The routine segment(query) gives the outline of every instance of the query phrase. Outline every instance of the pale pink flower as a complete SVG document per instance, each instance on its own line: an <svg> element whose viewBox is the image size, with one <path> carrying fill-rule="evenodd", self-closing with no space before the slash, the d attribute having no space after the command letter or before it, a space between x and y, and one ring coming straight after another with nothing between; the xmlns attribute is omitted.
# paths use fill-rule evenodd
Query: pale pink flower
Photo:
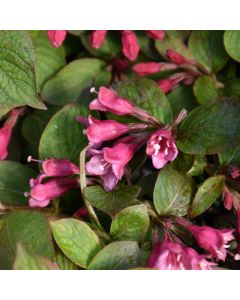
<svg viewBox="0 0 240 300"><path fill-rule="evenodd" d="M211 253L212 257L216 258L217 259L225 261L227 254L227 250L225 249L229 248L229 247L228 243L232 240L234 239L233 232L236 230L232 229L217 229L207 226L201 226L191 225L186 227L193 235L195 238L200 247L206 250Z"/></svg>
<svg viewBox="0 0 240 300"><path fill-rule="evenodd" d="M53 178L48 181L44 183L42 183L42 178L38 180L31 180L30 184L32 188L31 189L30 193L29 206L32 207L43 207L47 206L50 202L52 200L59 197L63 196L66 192L79 186L78 180L69 178Z"/></svg>
<svg viewBox="0 0 240 300"><path fill-rule="evenodd" d="M160 129L153 133L152 133L147 143L147 147L146 151L147 155L151 156L152 158L153 166L158 169L160 169L164 167L169 161L173 161L177 156L178 154L178 150L176 146L175 142L171 134L171 132L172 131Z"/></svg>
<svg viewBox="0 0 240 300"><path fill-rule="evenodd" d="M165 31L163 30L148 30L146 31L149 37L156 40L163 40L165 36Z"/></svg>
<svg viewBox="0 0 240 300"><path fill-rule="evenodd" d="M10 114L8 118L5 122L2 128L0 128L0 160L3 160L7 158L8 154L8 147L11 139L13 127L14 127L18 119L18 118L22 111L22 109L13 109L10 113Z"/></svg>
<svg viewBox="0 0 240 300"><path fill-rule="evenodd" d="M56 48L60 47L63 43L66 37L67 33L67 31L65 30L48 30L48 37L52 45Z"/></svg>
<svg viewBox="0 0 240 300"><path fill-rule="evenodd" d="M89 40L92 47L96 49L99 49L102 45L106 37L107 31L108 30L97 30L93 31L90 35Z"/></svg>
<svg viewBox="0 0 240 300"><path fill-rule="evenodd" d="M139 53L140 49L138 43L137 38L134 32L130 30L125 30L123 31L122 32L122 49L123 53L127 59L128 58L130 61L134 61L137 57Z"/></svg>

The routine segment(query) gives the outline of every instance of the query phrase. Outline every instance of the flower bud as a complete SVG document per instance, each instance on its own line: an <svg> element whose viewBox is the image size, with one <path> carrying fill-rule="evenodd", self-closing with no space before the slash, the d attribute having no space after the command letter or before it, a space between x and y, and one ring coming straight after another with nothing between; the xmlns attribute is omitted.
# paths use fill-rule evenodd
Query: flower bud
<svg viewBox="0 0 240 300"><path fill-rule="evenodd" d="M156 40L163 40L165 36L165 31L163 30L148 30L146 31L149 37Z"/></svg>
<svg viewBox="0 0 240 300"><path fill-rule="evenodd" d="M139 53L140 49L138 43L137 38L134 32L129 30L130 31L124 30L126 31L122 31L122 49L123 53L127 59L128 58L130 61L134 61L137 57Z"/></svg>
<svg viewBox="0 0 240 300"><path fill-rule="evenodd" d="M107 32L107 30L96 30L92 32L89 38L90 43L93 48L98 49L101 47L105 39Z"/></svg>
<svg viewBox="0 0 240 300"><path fill-rule="evenodd" d="M52 45L56 48L60 47L64 41L66 37L67 33L67 31L65 30L48 30L48 37Z"/></svg>

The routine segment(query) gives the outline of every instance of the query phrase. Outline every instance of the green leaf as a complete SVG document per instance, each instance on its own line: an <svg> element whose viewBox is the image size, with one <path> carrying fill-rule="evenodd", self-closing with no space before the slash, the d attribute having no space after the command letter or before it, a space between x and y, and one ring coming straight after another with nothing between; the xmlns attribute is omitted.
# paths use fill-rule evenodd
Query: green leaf
<svg viewBox="0 0 240 300"><path fill-rule="evenodd" d="M165 124L172 122L172 112L171 107L165 95L154 81L146 78L137 78L132 80L120 82L114 87L119 94L123 97L134 103L135 105L139 106L157 118Z"/></svg>
<svg viewBox="0 0 240 300"><path fill-rule="evenodd" d="M56 262L59 267L59 269L64 270L77 270L78 268L78 266L72 262L72 261L67 258L59 248L57 245L55 248L54 259L55 263Z"/></svg>
<svg viewBox="0 0 240 300"><path fill-rule="evenodd" d="M105 39L102 45L99 49L94 49L90 44L89 40L90 32L86 31L80 35L81 39L83 45L89 53L93 55L94 57L98 57L109 60L110 59L116 56L120 53L121 49L121 45L120 34L116 31L108 31Z"/></svg>
<svg viewBox="0 0 240 300"><path fill-rule="evenodd" d="M192 167L188 172L189 175L192 176L198 176L203 175L204 169L207 165L207 161L205 157L206 156L196 155L195 154L193 166Z"/></svg>
<svg viewBox="0 0 240 300"><path fill-rule="evenodd" d="M238 145L240 138L239 132L240 128L240 104L234 101L220 98L218 102L202 105L192 111L181 123L178 128L177 138L178 136L177 144L181 151L191 154L214 154L220 152Z"/></svg>
<svg viewBox="0 0 240 300"><path fill-rule="evenodd" d="M150 222L146 205L142 204L140 205L136 205L128 207L120 211L114 218L112 222L111 227L110 234L114 240L134 240L139 241L143 240L148 230Z"/></svg>
<svg viewBox="0 0 240 300"><path fill-rule="evenodd" d="M123 186L111 192L105 192L103 188L99 186L89 186L91 187L86 187L84 190L84 197L85 197L87 202L88 202L95 207L107 213L108 214L113 215L115 214L122 209L128 206L131 202L137 198L140 192L140 187L136 186L131 186L127 187Z"/></svg>
<svg viewBox="0 0 240 300"><path fill-rule="evenodd" d="M15 270L55 270L59 269L56 263L51 262L50 260L44 257L31 253L20 243L19 242L17 246L16 257L13 266L14 271Z"/></svg>
<svg viewBox="0 0 240 300"><path fill-rule="evenodd" d="M38 255L45 256L51 259L53 255L53 248L48 222L44 215L40 213L32 211L15 211L5 215L2 219L0 229L0 269L11 269L15 258L17 243L22 242L26 246L28 250Z"/></svg>
<svg viewBox="0 0 240 300"><path fill-rule="evenodd" d="M194 82L194 93L199 103L202 104L217 100L219 97L220 93L216 85L216 82L212 77L205 75L200 77Z"/></svg>
<svg viewBox="0 0 240 300"><path fill-rule="evenodd" d="M120 241L118 242L114 242L110 244L105 247L93 258L88 267L88 269L93 270L123 270L133 268L137 266L139 257L139 248L137 242L133 241Z"/></svg>
<svg viewBox="0 0 240 300"><path fill-rule="evenodd" d="M215 176L208 178L199 188L191 204L189 212L190 217L193 218L199 215L208 209L213 203L221 194L223 190L225 178L224 176Z"/></svg>
<svg viewBox="0 0 240 300"><path fill-rule="evenodd" d="M84 126L76 120L76 116L88 116L88 109L83 106L73 105L75 104L71 104L64 107L53 116L46 127L41 137L39 147L39 155L41 159L45 159L49 157L62 158L66 158L76 163L78 163L80 151L87 145L87 139L83 133Z"/></svg>
<svg viewBox="0 0 240 300"><path fill-rule="evenodd" d="M29 180L36 177L36 172L26 166L14 161L0 161L0 202L12 205L27 205L28 199L24 195L24 193L29 191L30 187L29 184Z"/></svg>
<svg viewBox="0 0 240 300"><path fill-rule="evenodd" d="M187 176L186 174L173 169L170 165L159 172L158 178L154 188L153 199L155 207L159 215L163 216L168 215L172 215L183 216L187 214L192 197L194 189L194 182L191 177Z"/></svg>
<svg viewBox="0 0 240 300"><path fill-rule="evenodd" d="M136 30L135 33L137 37L138 43L140 47L142 52L151 59L155 60L159 60L160 58L160 57L154 46L154 40L150 39L144 30Z"/></svg>
<svg viewBox="0 0 240 300"><path fill-rule="evenodd" d="M231 165L236 165L240 164L240 142L237 146L218 154L219 159L220 163L221 166L228 165L233 164Z"/></svg>
<svg viewBox="0 0 240 300"><path fill-rule="evenodd" d="M223 31L215 30L195 30L194 32L193 30L189 39L189 48L196 60L206 68L210 72L217 72L223 68L228 60L228 56L224 48L223 41Z"/></svg>
<svg viewBox="0 0 240 300"><path fill-rule="evenodd" d="M0 31L0 49L1 47L0 56L0 107L1 105L0 113L2 114L15 107L27 105L36 108L45 109L45 105L39 101L37 94L37 90L35 70L35 59L33 46L29 34L24 31L10 31Z"/></svg>
<svg viewBox="0 0 240 300"><path fill-rule="evenodd" d="M94 97L90 92L90 88L93 86L97 88L102 85L104 86L109 84L111 77L111 73L105 69L107 66L105 62L95 58L81 58L73 61L63 68L57 74L47 81L43 88L42 95L42 99L48 103L56 105L63 105L75 102L77 103L88 102Z"/></svg>
<svg viewBox="0 0 240 300"><path fill-rule="evenodd" d="M91 228L85 223L81 221L74 219L69 218L56 221L50 223L53 235L56 242L59 247L68 258L81 267L86 268L90 261L101 248L101 244L99 238Z"/></svg>
<svg viewBox="0 0 240 300"><path fill-rule="evenodd" d="M47 31L31 31L30 34L34 48L36 63L36 74L37 80L38 90L41 91L42 87L46 80L47 80L62 68L65 64L65 55L63 47L56 48L52 46L47 36Z"/></svg>
<svg viewBox="0 0 240 300"><path fill-rule="evenodd" d="M240 48L240 30L226 30L224 34L224 45L226 50L231 57L235 60L239 62L240 62L240 54L239 50Z"/></svg>
<svg viewBox="0 0 240 300"><path fill-rule="evenodd" d="M179 86L179 87L173 90L167 95L173 111L173 114L176 115L184 108L189 112L190 111L196 107L198 106L198 101L197 103L196 98L193 92L193 87L191 86Z"/></svg>
<svg viewBox="0 0 240 300"><path fill-rule="evenodd" d="M168 33L163 40L157 40L155 43L155 45L160 54L165 58L167 58L166 54L167 50L171 49L175 51L184 56L184 57L189 59L193 59L192 53L189 50L183 42L182 39L174 35L172 35Z"/></svg>

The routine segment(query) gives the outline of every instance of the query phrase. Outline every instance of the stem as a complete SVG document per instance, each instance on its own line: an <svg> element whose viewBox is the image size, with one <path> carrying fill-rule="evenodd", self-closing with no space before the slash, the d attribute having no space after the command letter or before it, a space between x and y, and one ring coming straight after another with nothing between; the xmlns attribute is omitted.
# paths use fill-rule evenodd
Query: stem
<svg viewBox="0 0 240 300"><path fill-rule="evenodd" d="M86 147L81 151L80 156L80 186L83 200L86 207L88 211L90 218L91 220L92 218L93 223L103 230L103 229L93 208L88 202L85 197L84 192L84 188L87 187L86 173L85 162L87 147Z"/></svg>

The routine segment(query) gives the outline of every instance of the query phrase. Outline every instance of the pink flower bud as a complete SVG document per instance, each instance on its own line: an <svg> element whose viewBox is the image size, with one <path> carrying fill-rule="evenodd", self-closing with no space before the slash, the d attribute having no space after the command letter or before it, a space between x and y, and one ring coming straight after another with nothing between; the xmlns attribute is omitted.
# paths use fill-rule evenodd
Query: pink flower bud
<svg viewBox="0 0 240 300"><path fill-rule="evenodd" d="M167 53L167 56L170 60L172 62L178 65L179 65L183 64L187 62L185 57L180 54L177 52L171 49L168 49L166 55Z"/></svg>
<svg viewBox="0 0 240 300"><path fill-rule="evenodd" d="M101 47L105 39L107 32L107 30L96 30L92 32L89 38L90 43L93 48L98 49Z"/></svg>
<svg viewBox="0 0 240 300"><path fill-rule="evenodd" d="M84 219L88 217L89 216L88 209L84 207L82 207L76 211L73 216L78 218L82 218Z"/></svg>
<svg viewBox="0 0 240 300"><path fill-rule="evenodd" d="M52 199L57 198L63 196L66 192L70 190L78 187L79 185L78 181L76 179L66 178L55 178L51 179L45 183L37 183L31 190L30 194L31 198L29 200L29 206L32 207L43 207L47 206Z"/></svg>
<svg viewBox="0 0 240 300"><path fill-rule="evenodd" d="M125 71L129 68L129 64L128 60L119 58L120 57L115 57L114 59L113 57L112 63L114 68L119 71Z"/></svg>
<svg viewBox="0 0 240 300"><path fill-rule="evenodd" d="M79 174L80 171L78 167L67 159L57 159L51 158L46 160L42 163L43 172L48 176L56 177L60 177L69 176L76 174Z"/></svg>
<svg viewBox="0 0 240 300"><path fill-rule="evenodd" d="M133 66L133 71L137 73L138 75L142 76L149 75L157 73L161 70L161 64L159 63L153 62L149 62L147 63L140 63Z"/></svg>
<svg viewBox="0 0 240 300"><path fill-rule="evenodd" d="M134 61L137 57L139 53L140 49L138 43L137 38L134 32L129 30L130 31L124 30L126 31L122 31L122 49L123 53L127 59L128 58L130 61Z"/></svg>
<svg viewBox="0 0 240 300"><path fill-rule="evenodd" d="M154 168L160 169L164 167L169 161L173 161L176 157L178 154L178 150L176 146L175 142L169 130L163 130L159 129L151 135L147 143L147 147L146 151L147 155L148 155L152 156L152 160Z"/></svg>
<svg viewBox="0 0 240 300"><path fill-rule="evenodd" d="M172 84L170 79L163 79L159 81L158 84L161 90L166 94L172 89Z"/></svg>
<svg viewBox="0 0 240 300"><path fill-rule="evenodd" d="M171 90L177 87L178 85L181 81L186 79L186 73L178 73L166 79L160 80L158 83L158 84L161 89L165 94L169 92Z"/></svg>
<svg viewBox="0 0 240 300"><path fill-rule="evenodd" d="M101 87L98 94L98 98L94 100L90 103L89 107L91 110L108 111L118 115L132 114L133 112L133 104L129 102L129 101L118 96L116 92L114 90L103 87Z"/></svg>
<svg viewBox="0 0 240 300"><path fill-rule="evenodd" d="M56 48L60 47L63 43L66 37L67 33L67 31L65 30L48 30L48 37L53 47L54 46Z"/></svg>
<svg viewBox="0 0 240 300"><path fill-rule="evenodd" d="M146 31L149 37L156 40L163 40L165 36L165 31L163 30L148 30Z"/></svg>
<svg viewBox="0 0 240 300"><path fill-rule="evenodd" d="M128 132L129 132L129 125L125 124L112 120L98 120L90 116L89 119L90 126L87 129L86 128L84 132L87 136L89 141L95 143L112 140L119 137L124 134Z"/></svg>
<svg viewBox="0 0 240 300"><path fill-rule="evenodd" d="M18 118L22 111L22 109L13 109L10 113L9 117L8 118L3 126L0 130L0 160L3 160L7 158L8 154L8 147L11 139L13 127L14 127L16 123Z"/></svg>
<svg viewBox="0 0 240 300"><path fill-rule="evenodd" d="M231 210L233 205L233 200L231 194L227 191L225 191L224 196L224 207L229 210Z"/></svg>
<svg viewBox="0 0 240 300"><path fill-rule="evenodd" d="M186 227L193 235L195 238L200 247L201 247L211 253L212 257L221 260L225 261L227 253L226 247L227 248L229 247L228 242L234 239L233 232L236 230L232 229L217 229L207 226L201 226L191 225Z"/></svg>

